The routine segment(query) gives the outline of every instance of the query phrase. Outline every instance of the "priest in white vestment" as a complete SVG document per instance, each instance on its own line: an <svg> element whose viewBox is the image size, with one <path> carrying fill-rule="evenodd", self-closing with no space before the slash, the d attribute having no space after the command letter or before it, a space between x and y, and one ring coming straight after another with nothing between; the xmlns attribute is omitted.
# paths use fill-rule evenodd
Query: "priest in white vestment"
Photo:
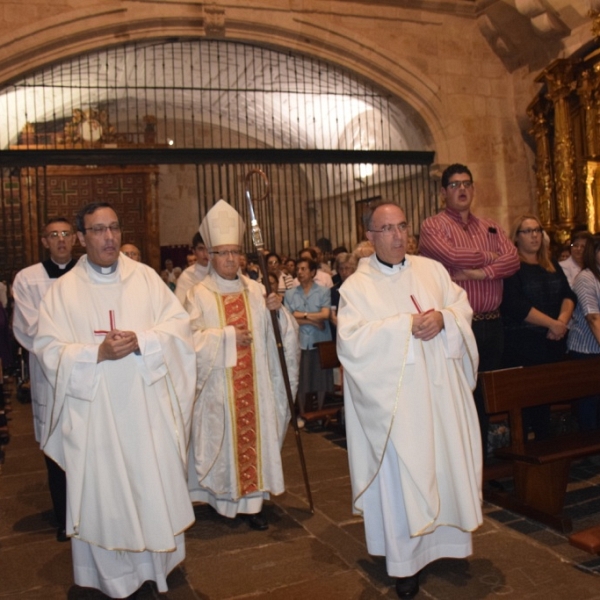
<svg viewBox="0 0 600 600"><path fill-rule="evenodd" d="M221 515L232 518L239 514L253 529L264 530L269 526L262 510L263 500L285 491L280 450L290 416L269 310L277 311L292 393L296 393L298 380L299 348L296 322L282 305L280 296L272 292L267 299L262 285L242 275L239 269L242 240L245 228L243 220L229 204L221 200L207 213L200 227L200 232L209 250L211 261L208 276L187 293L186 307L190 314L195 348L197 354L199 397L194 410L190 464L189 487L192 500L208 503Z"/></svg>
<svg viewBox="0 0 600 600"><path fill-rule="evenodd" d="M470 324L472 312L465 292L451 280L442 264L423 257L406 255L407 224L404 212L395 204L383 203L365 214L366 237L374 244L375 254L361 261L357 270L341 286L337 336L338 355L344 368L345 412L354 512L363 515L369 554L386 556L388 574L396 578L396 588L399 598L413 598L419 590L418 572L428 564L442 557L463 558L472 554L471 533L482 524L481 501L482 455L479 428L472 392L476 382L478 355Z"/></svg>
<svg viewBox="0 0 600 600"><path fill-rule="evenodd" d="M70 223L65 218L57 217L48 221L41 237L42 245L50 252L50 258L19 271L14 280L12 290L14 300L13 331L15 338L29 353L29 375L35 439L42 449L48 437L47 405L52 403L53 388L43 372L41 365L33 351L34 338L37 332L40 303L49 288L57 279L70 271L76 263L71 254L75 236ZM58 541L68 541L66 534L66 480L64 470L45 454L45 459L48 475L48 482L54 513L58 523L58 527L56 536Z"/></svg>
<svg viewBox="0 0 600 600"><path fill-rule="evenodd" d="M196 367L188 315L154 270L119 253L121 233L118 217L110 205L97 203L85 206L77 216L77 236L87 252L72 270L53 285L42 301L34 349L54 390L49 436L43 450L67 471L67 535L71 536L75 584L95 588L114 598L132 595L145 581L154 581L160 593L167 591L166 575L186 557L183 533L195 520L187 489L187 449L196 382Z"/></svg>
<svg viewBox="0 0 600 600"><path fill-rule="evenodd" d="M200 233L196 232L192 240L192 249L196 262L185 269L178 278L175 290L175 294L183 306L184 305L187 293L192 287L204 279L208 273L209 254Z"/></svg>

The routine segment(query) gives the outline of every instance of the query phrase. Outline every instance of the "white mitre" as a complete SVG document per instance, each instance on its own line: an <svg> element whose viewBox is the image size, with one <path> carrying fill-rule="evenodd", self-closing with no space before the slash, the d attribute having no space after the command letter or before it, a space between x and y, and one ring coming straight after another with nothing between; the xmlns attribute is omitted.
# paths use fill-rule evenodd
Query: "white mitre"
<svg viewBox="0 0 600 600"><path fill-rule="evenodd" d="M238 212L226 202L221 199L208 211L200 225L199 232L207 248L211 249L218 246L227 245L235 245L242 246L245 229L245 224Z"/></svg>

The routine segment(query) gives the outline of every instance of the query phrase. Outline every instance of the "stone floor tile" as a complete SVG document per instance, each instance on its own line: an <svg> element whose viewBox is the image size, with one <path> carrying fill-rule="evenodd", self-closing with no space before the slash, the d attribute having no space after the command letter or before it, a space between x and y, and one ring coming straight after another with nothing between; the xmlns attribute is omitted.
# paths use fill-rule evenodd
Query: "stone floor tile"
<svg viewBox="0 0 600 600"><path fill-rule="evenodd" d="M223 519L203 504L195 507L197 521L186 534L187 559L168 578L169 592L160 596L150 587L139 592L137 600L251 600L363 600L396 598L393 579L387 575L384 558L367 555L362 519L352 514L347 455L338 431L301 432L315 508L314 514L310 513L293 433L288 434L282 451L287 491L264 505L270 525L268 532L255 532L239 519ZM420 600L600 600L600 559L569 545L567 536L485 501L483 526L473 535L474 555L467 560L442 560L427 566L422 573ZM4 448L5 462L0 467L0 600L107 600L102 593L73 585L69 543L56 543L43 458L32 436L31 407L13 402L12 442ZM574 520L574 530L600 524L600 463L586 460L573 465L568 491L568 512ZM501 480L511 490L510 480Z"/></svg>

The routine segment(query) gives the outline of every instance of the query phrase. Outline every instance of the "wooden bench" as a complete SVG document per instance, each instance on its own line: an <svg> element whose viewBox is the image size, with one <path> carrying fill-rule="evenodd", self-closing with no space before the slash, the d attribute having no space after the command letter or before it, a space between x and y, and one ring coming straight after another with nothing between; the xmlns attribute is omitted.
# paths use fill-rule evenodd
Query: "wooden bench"
<svg viewBox="0 0 600 600"><path fill-rule="evenodd" d="M566 361L558 363L485 372L480 374L487 413L508 413L511 433L511 446L495 450L496 457L510 460L512 464L514 485L514 494L509 494L488 487L484 490L486 499L501 506L537 520L567 533L572 530L571 520L563 514L564 500L568 481L569 469L572 460L600 453L600 431L572 433L540 441L525 441L523 435L522 408L565 402L582 397L600 393L600 357L587 360Z"/></svg>

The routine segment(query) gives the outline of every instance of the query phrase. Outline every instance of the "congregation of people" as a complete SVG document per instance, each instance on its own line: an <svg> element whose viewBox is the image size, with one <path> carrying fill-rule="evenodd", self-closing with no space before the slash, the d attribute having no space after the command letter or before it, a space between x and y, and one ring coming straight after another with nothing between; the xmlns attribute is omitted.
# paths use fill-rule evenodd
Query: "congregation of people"
<svg viewBox="0 0 600 600"><path fill-rule="evenodd" d="M246 225L234 207L221 199L202 218L184 266L167 259L160 274L146 265L140 249L123 239L118 215L110 204L93 203L81 208L74 225L61 216L47 222L40 238L49 258L18 273L8 293L14 338L28 353L35 435L45 458L59 541L71 541L75 584L118 598L130 596L146 581L154 581L159 592L167 592L167 575L185 559L184 533L194 521L193 502L205 503L224 519L243 519L252 530L265 531L269 526L262 504L286 490L280 450L290 422L301 429L308 406L321 409L336 380L343 387L354 514L363 515L368 553L384 556L399 598L412 598L419 593L419 571L441 557L466 558L472 553L471 533L481 525L482 471L488 452L489 425L477 372L600 356L600 236L581 230L573 231L568 254L553 246L537 215L524 213L505 232L498 222L472 211L476 185L468 167L456 163L445 170L440 183L444 209L420 223L409 224L401 207L389 202L374 203L364 216L365 239L351 249L323 240L290 256L271 248L264 250L265 278L256 256L243 253ZM547 406L525 409L523 425L527 439L544 439L552 434L552 412ZM600 396L576 399L573 410L579 430L600 428ZM336 340L342 375L320 367L317 344ZM71 255L76 239L87 252L76 262ZM279 328L286 366L283 370L274 329ZM296 400L297 414L291 412L285 384Z"/></svg>

